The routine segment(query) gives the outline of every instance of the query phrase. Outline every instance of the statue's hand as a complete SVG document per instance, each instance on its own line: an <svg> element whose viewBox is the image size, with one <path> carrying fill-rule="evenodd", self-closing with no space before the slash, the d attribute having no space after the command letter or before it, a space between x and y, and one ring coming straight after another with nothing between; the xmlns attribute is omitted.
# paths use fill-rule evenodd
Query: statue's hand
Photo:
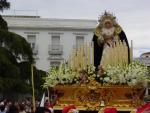
<svg viewBox="0 0 150 113"><path fill-rule="evenodd" d="M104 39L108 37L106 36L108 35L104 34L102 35Z"/></svg>
<svg viewBox="0 0 150 113"><path fill-rule="evenodd" d="M104 43L104 37L101 35L99 36L97 41L98 45L100 45Z"/></svg>
<svg viewBox="0 0 150 113"><path fill-rule="evenodd" d="M108 42L109 41L113 40L114 35L109 35L103 34L104 43Z"/></svg>

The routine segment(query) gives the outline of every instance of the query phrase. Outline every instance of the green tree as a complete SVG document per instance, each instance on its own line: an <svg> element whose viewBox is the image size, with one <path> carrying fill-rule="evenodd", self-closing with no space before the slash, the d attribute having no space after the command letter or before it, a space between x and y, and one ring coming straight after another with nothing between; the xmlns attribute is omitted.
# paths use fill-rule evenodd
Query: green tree
<svg viewBox="0 0 150 113"><path fill-rule="evenodd" d="M25 39L25 38L19 35L9 31L8 30L7 22L3 19L1 15L0 16L0 91L3 95L7 97L18 94L31 92L31 64L35 63L34 62L32 50L29 44ZM42 90L41 87L42 83L43 85L42 76L47 74L44 71L38 70L37 70L35 66L34 68L35 84L35 88L41 90L36 90L37 94ZM5 0L0 0L0 11L4 11L2 10L7 9L10 7L10 3Z"/></svg>
<svg viewBox="0 0 150 113"><path fill-rule="evenodd" d="M6 0L0 0L0 10L3 11L5 9L9 9L10 7L10 3Z"/></svg>
<svg viewBox="0 0 150 113"><path fill-rule="evenodd" d="M9 9L10 8L10 4L11 3L7 2L7 0L0 0L0 11L3 11L5 9ZM5 20L3 20L3 19L0 14L0 29L3 29L8 30L7 24Z"/></svg>

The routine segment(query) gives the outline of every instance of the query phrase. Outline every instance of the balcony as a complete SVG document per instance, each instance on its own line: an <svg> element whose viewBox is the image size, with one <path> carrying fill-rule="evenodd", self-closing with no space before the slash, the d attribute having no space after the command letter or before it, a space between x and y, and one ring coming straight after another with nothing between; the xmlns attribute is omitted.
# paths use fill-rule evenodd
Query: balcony
<svg viewBox="0 0 150 113"><path fill-rule="evenodd" d="M61 45L49 45L49 55L62 55L63 53L63 46Z"/></svg>

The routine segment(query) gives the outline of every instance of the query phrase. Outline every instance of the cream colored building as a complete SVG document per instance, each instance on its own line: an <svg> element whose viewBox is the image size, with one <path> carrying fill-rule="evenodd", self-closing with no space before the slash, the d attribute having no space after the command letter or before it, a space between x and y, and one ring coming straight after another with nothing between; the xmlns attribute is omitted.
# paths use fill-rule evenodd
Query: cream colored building
<svg viewBox="0 0 150 113"><path fill-rule="evenodd" d="M46 71L48 71L49 67L54 65L57 66L65 59L67 59L72 50L72 48L78 46L83 43L86 42L91 42L93 35L93 31L97 24L97 20L90 20L70 19L61 19L45 18L41 18L38 16L3 16L5 20L6 20L8 24L9 30L18 34L24 37L30 44L33 50L34 55L36 63L35 64L37 68Z"/></svg>

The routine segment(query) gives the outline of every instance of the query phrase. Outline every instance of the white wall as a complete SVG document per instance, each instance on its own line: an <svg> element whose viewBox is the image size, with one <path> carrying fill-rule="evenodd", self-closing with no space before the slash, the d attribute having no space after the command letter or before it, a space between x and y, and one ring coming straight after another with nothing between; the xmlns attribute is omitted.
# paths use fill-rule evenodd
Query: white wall
<svg viewBox="0 0 150 113"><path fill-rule="evenodd" d="M48 70L50 66L50 60L47 58L49 58L48 49L49 49L48 46L51 45L51 36L53 33L60 34L60 44L63 45L63 58L66 59L67 59L72 50L74 44L75 46L76 42L76 35L79 34L84 36L85 38L85 42L91 42L93 35L93 31L81 30L57 30L41 29L36 30L34 29L27 29L23 28L25 29L10 29L10 31L14 32L26 38L27 40L27 36L30 32L31 33L36 35L36 43L38 46L38 55L36 59L36 64L37 68L45 71L49 71Z"/></svg>

